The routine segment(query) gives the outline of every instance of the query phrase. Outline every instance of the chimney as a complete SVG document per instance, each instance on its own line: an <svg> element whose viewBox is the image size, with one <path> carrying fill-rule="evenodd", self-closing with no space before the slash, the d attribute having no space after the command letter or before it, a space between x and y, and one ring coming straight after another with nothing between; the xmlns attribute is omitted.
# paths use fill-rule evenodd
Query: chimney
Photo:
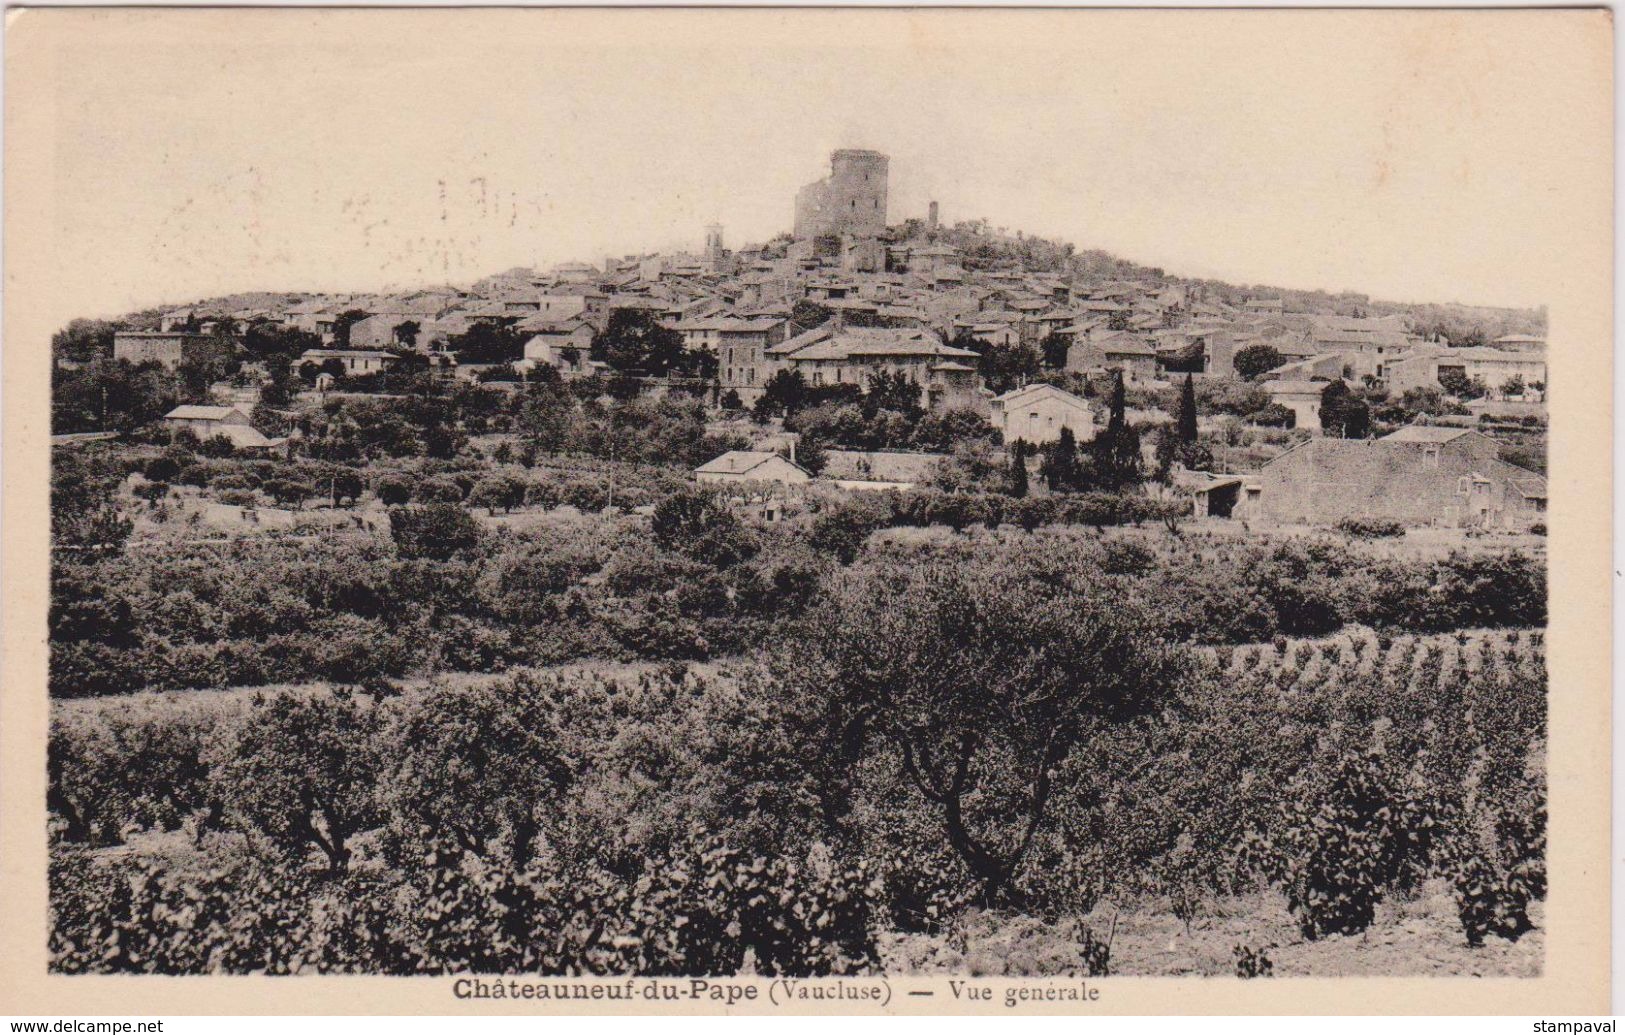
<svg viewBox="0 0 1625 1035"><path fill-rule="evenodd" d="M937 230L939 223L939 207L937 201L933 200L928 204L927 228L931 230Z"/></svg>

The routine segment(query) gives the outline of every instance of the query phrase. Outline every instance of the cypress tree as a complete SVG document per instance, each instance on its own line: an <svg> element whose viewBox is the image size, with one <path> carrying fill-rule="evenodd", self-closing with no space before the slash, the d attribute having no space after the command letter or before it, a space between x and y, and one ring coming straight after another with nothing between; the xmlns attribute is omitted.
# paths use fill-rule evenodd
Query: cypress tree
<svg viewBox="0 0 1625 1035"><path fill-rule="evenodd" d="M1112 436L1126 428L1126 392L1122 374L1120 370L1113 373L1113 383L1109 398L1109 411L1107 432L1108 436Z"/></svg>
<svg viewBox="0 0 1625 1035"><path fill-rule="evenodd" d="M1078 483L1078 461L1075 437L1070 427L1063 427L1057 440L1046 456L1041 473L1052 492L1072 491Z"/></svg>
<svg viewBox="0 0 1625 1035"><path fill-rule="evenodd" d="M1027 445L1023 439L1017 439L1013 446L1009 478L1009 495L1015 498L1024 498L1029 493L1029 483L1026 463Z"/></svg>
<svg viewBox="0 0 1625 1035"><path fill-rule="evenodd" d="M1182 451L1174 431L1167 425L1158 430L1155 453L1156 463L1155 477L1158 481L1167 482L1174 460L1179 457Z"/></svg>
<svg viewBox="0 0 1625 1035"><path fill-rule="evenodd" d="M1140 483L1143 476L1138 433L1126 424L1125 388L1122 375L1119 370L1114 376L1109 405L1108 427L1094 441L1092 450L1098 479L1103 490L1114 491Z"/></svg>
<svg viewBox="0 0 1625 1035"><path fill-rule="evenodd" d="M1197 409L1192 376L1188 373L1182 389L1177 416L1178 441L1183 444L1195 443L1198 439Z"/></svg>

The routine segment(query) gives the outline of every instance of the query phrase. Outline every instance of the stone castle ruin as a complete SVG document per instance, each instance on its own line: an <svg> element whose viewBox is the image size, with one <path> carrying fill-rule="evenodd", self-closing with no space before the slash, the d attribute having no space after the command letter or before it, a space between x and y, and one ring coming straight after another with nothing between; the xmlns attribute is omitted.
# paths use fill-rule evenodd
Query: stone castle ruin
<svg viewBox="0 0 1625 1035"><path fill-rule="evenodd" d="M879 236L887 227L887 204L888 156L875 151L846 149L832 152L830 176L802 187L796 196L794 236L802 240L849 235L862 238Z"/></svg>

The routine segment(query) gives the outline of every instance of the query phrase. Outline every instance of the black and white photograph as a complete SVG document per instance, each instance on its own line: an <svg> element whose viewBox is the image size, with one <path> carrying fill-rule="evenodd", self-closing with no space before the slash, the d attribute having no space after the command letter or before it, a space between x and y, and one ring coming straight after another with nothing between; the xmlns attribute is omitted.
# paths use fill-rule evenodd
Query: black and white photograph
<svg viewBox="0 0 1625 1035"><path fill-rule="evenodd" d="M1551 616L1595 589L1548 570L1583 448L1573 420L1606 420L1612 348L1560 308L1588 284L1560 260L1576 211L1611 180L1611 142L1592 153L1586 112L1552 99L1610 88L1612 25L1594 12L1108 12L108 10L21 11L8 40L48 82L45 113L7 107L20 175L44 176L48 210L6 212L41 234L31 335L6 334L9 403L15 351L39 356L38 440L48 437L48 591L40 610L45 963L48 976L431 976L444 1009L521 996L647 1011L632 979L693 979L707 996L748 978L808 1008L879 1009L879 996L949 1011L977 980L1015 982L1051 1010L1083 1009L1117 978L1187 978L1241 990L1297 978L1553 979L1559 895L1581 911L1547 833L1553 783L1589 755L1553 748L1556 697L1607 726L1606 671L1554 688L1560 641ZM1607 842L1606 753L1601 796L1569 812Z"/></svg>

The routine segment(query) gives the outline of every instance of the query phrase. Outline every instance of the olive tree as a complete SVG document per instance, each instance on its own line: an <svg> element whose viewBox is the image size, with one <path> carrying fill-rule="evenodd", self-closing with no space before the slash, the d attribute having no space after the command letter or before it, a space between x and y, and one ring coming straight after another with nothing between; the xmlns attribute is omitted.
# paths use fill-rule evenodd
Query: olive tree
<svg viewBox="0 0 1625 1035"><path fill-rule="evenodd" d="M934 814L939 835L975 879L982 904L991 905L1006 892L1047 819L1049 806L1078 767L1064 765L1080 744L1104 725L1125 723L1158 710L1181 682L1185 654L1167 641L1147 609L1114 593L1082 564L1068 569L1028 557L1025 571L937 564L893 567L839 582L776 666L808 737L820 746L806 755L826 767L826 794L851 794L840 775L879 755L897 770Z"/></svg>
<svg viewBox="0 0 1625 1035"><path fill-rule="evenodd" d="M378 714L375 708L339 690L330 695L306 696L289 693L257 702L232 736L226 738L213 761L212 774L227 805L228 816L239 826L266 836L273 846L295 856L314 847L323 852L329 873L346 873L352 855L351 837L376 825L377 811L374 788L378 769Z"/></svg>
<svg viewBox="0 0 1625 1035"><path fill-rule="evenodd" d="M558 813L558 794L570 785L572 775L557 750L551 724L538 698L511 683L500 686L437 689L409 703L388 736L394 758L386 785L391 789L389 807L398 824L409 829L425 829L487 859L501 853L521 869L532 859L545 816Z"/></svg>

